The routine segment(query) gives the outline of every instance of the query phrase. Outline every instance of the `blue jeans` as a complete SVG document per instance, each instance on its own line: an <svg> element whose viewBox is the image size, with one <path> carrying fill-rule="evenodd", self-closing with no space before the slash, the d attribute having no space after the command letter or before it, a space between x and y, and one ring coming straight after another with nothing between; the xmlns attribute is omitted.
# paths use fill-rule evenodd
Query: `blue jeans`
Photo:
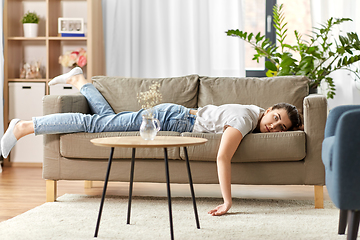
<svg viewBox="0 0 360 240"><path fill-rule="evenodd" d="M71 113L61 113L48 115L40 117L33 117L34 129L35 135L46 134L72 133L77 132L88 132L92 133L101 132L114 132L139 131L142 120L142 113L145 109L142 109L136 112L121 112L116 114L108 103L98 90L90 83L84 85L80 90L81 94L84 95L87 100L91 110L95 114ZM190 109L180 105L167 103L154 106L154 115L160 122L161 131L191 132L192 131L196 116L189 113Z"/></svg>

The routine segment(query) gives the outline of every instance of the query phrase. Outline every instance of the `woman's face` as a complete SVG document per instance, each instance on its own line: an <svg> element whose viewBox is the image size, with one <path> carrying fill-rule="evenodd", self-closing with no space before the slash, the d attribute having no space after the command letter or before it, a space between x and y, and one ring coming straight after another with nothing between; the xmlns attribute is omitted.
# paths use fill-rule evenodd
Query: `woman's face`
<svg viewBox="0 0 360 240"><path fill-rule="evenodd" d="M269 132L279 132L286 131L293 126L289 118L285 109L275 109L273 110L270 108L265 111L265 112L263 116L260 121L259 128L260 126L260 132L264 133Z"/></svg>

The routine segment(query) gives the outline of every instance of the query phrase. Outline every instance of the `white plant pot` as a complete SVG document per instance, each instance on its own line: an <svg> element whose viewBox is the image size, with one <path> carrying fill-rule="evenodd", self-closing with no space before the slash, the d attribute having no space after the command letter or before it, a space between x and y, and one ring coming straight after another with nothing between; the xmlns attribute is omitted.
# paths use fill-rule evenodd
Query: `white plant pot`
<svg viewBox="0 0 360 240"><path fill-rule="evenodd" d="M24 33L24 37L33 38L38 36L38 24L36 23L24 23L23 26Z"/></svg>

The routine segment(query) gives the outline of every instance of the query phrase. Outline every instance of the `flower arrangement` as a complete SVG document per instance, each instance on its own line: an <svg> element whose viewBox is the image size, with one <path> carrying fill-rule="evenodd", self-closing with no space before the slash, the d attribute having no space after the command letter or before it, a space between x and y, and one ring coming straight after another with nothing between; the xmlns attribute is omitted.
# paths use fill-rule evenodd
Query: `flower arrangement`
<svg viewBox="0 0 360 240"><path fill-rule="evenodd" d="M64 67L77 67L77 66L82 68L83 67L87 64L87 53L85 49L81 48L79 50L73 51L69 51L59 57L59 64L60 64Z"/></svg>
<svg viewBox="0 0 360 240"><path fill-rule="evenodd" d="M160 92L160 83L158 82L153 82L148 91L138 93L137 96L138 101L141 105L142 108L146 110L146 113L145 111L144 116L151 117L153 116L152 109L152 108L158 104L162 101L162 95Z"/></svg>

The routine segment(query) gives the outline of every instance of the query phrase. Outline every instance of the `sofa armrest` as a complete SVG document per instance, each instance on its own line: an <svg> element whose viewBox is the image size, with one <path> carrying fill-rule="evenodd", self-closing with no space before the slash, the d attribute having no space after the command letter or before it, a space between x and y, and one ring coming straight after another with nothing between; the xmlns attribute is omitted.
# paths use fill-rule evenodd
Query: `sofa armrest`
<svg viewBox="0 0 360 240"><path fill-rule="evenodd" d="M90 113L90 109L87 102L86 98L80 94L74 95L48 95L44 96L43 101L43 114L45 115L57 113L77 112L84 113ZM49 180L58 180L61 178L60 173L60 161L62 157L60 153L60 134L48 134L44 136L43 141L44 147L43 170L43 178Z"/></svg>
<svg viewBox="0 0 360 240"><path fill-rule="evenodd" d="M74 95L48 95L44 96L43 101L43 111L44 115L46 115L56 113L78 112L83 113L89 113L90 111L86 98L82 95L80 94L76 94Z"/></svg>
<svg viewBox="0 0 360 240"><path fill-rule="evenodd" d="M327 101L325 96L318 94L311 94L304 98L303 106L304 122L304 130L306 134L306 148L305 167L306 175L305 184L320 185L325 185L325 173L324 166L322 162L321 157L322 142L324 138L324 133L327 116Z"/></svg>

